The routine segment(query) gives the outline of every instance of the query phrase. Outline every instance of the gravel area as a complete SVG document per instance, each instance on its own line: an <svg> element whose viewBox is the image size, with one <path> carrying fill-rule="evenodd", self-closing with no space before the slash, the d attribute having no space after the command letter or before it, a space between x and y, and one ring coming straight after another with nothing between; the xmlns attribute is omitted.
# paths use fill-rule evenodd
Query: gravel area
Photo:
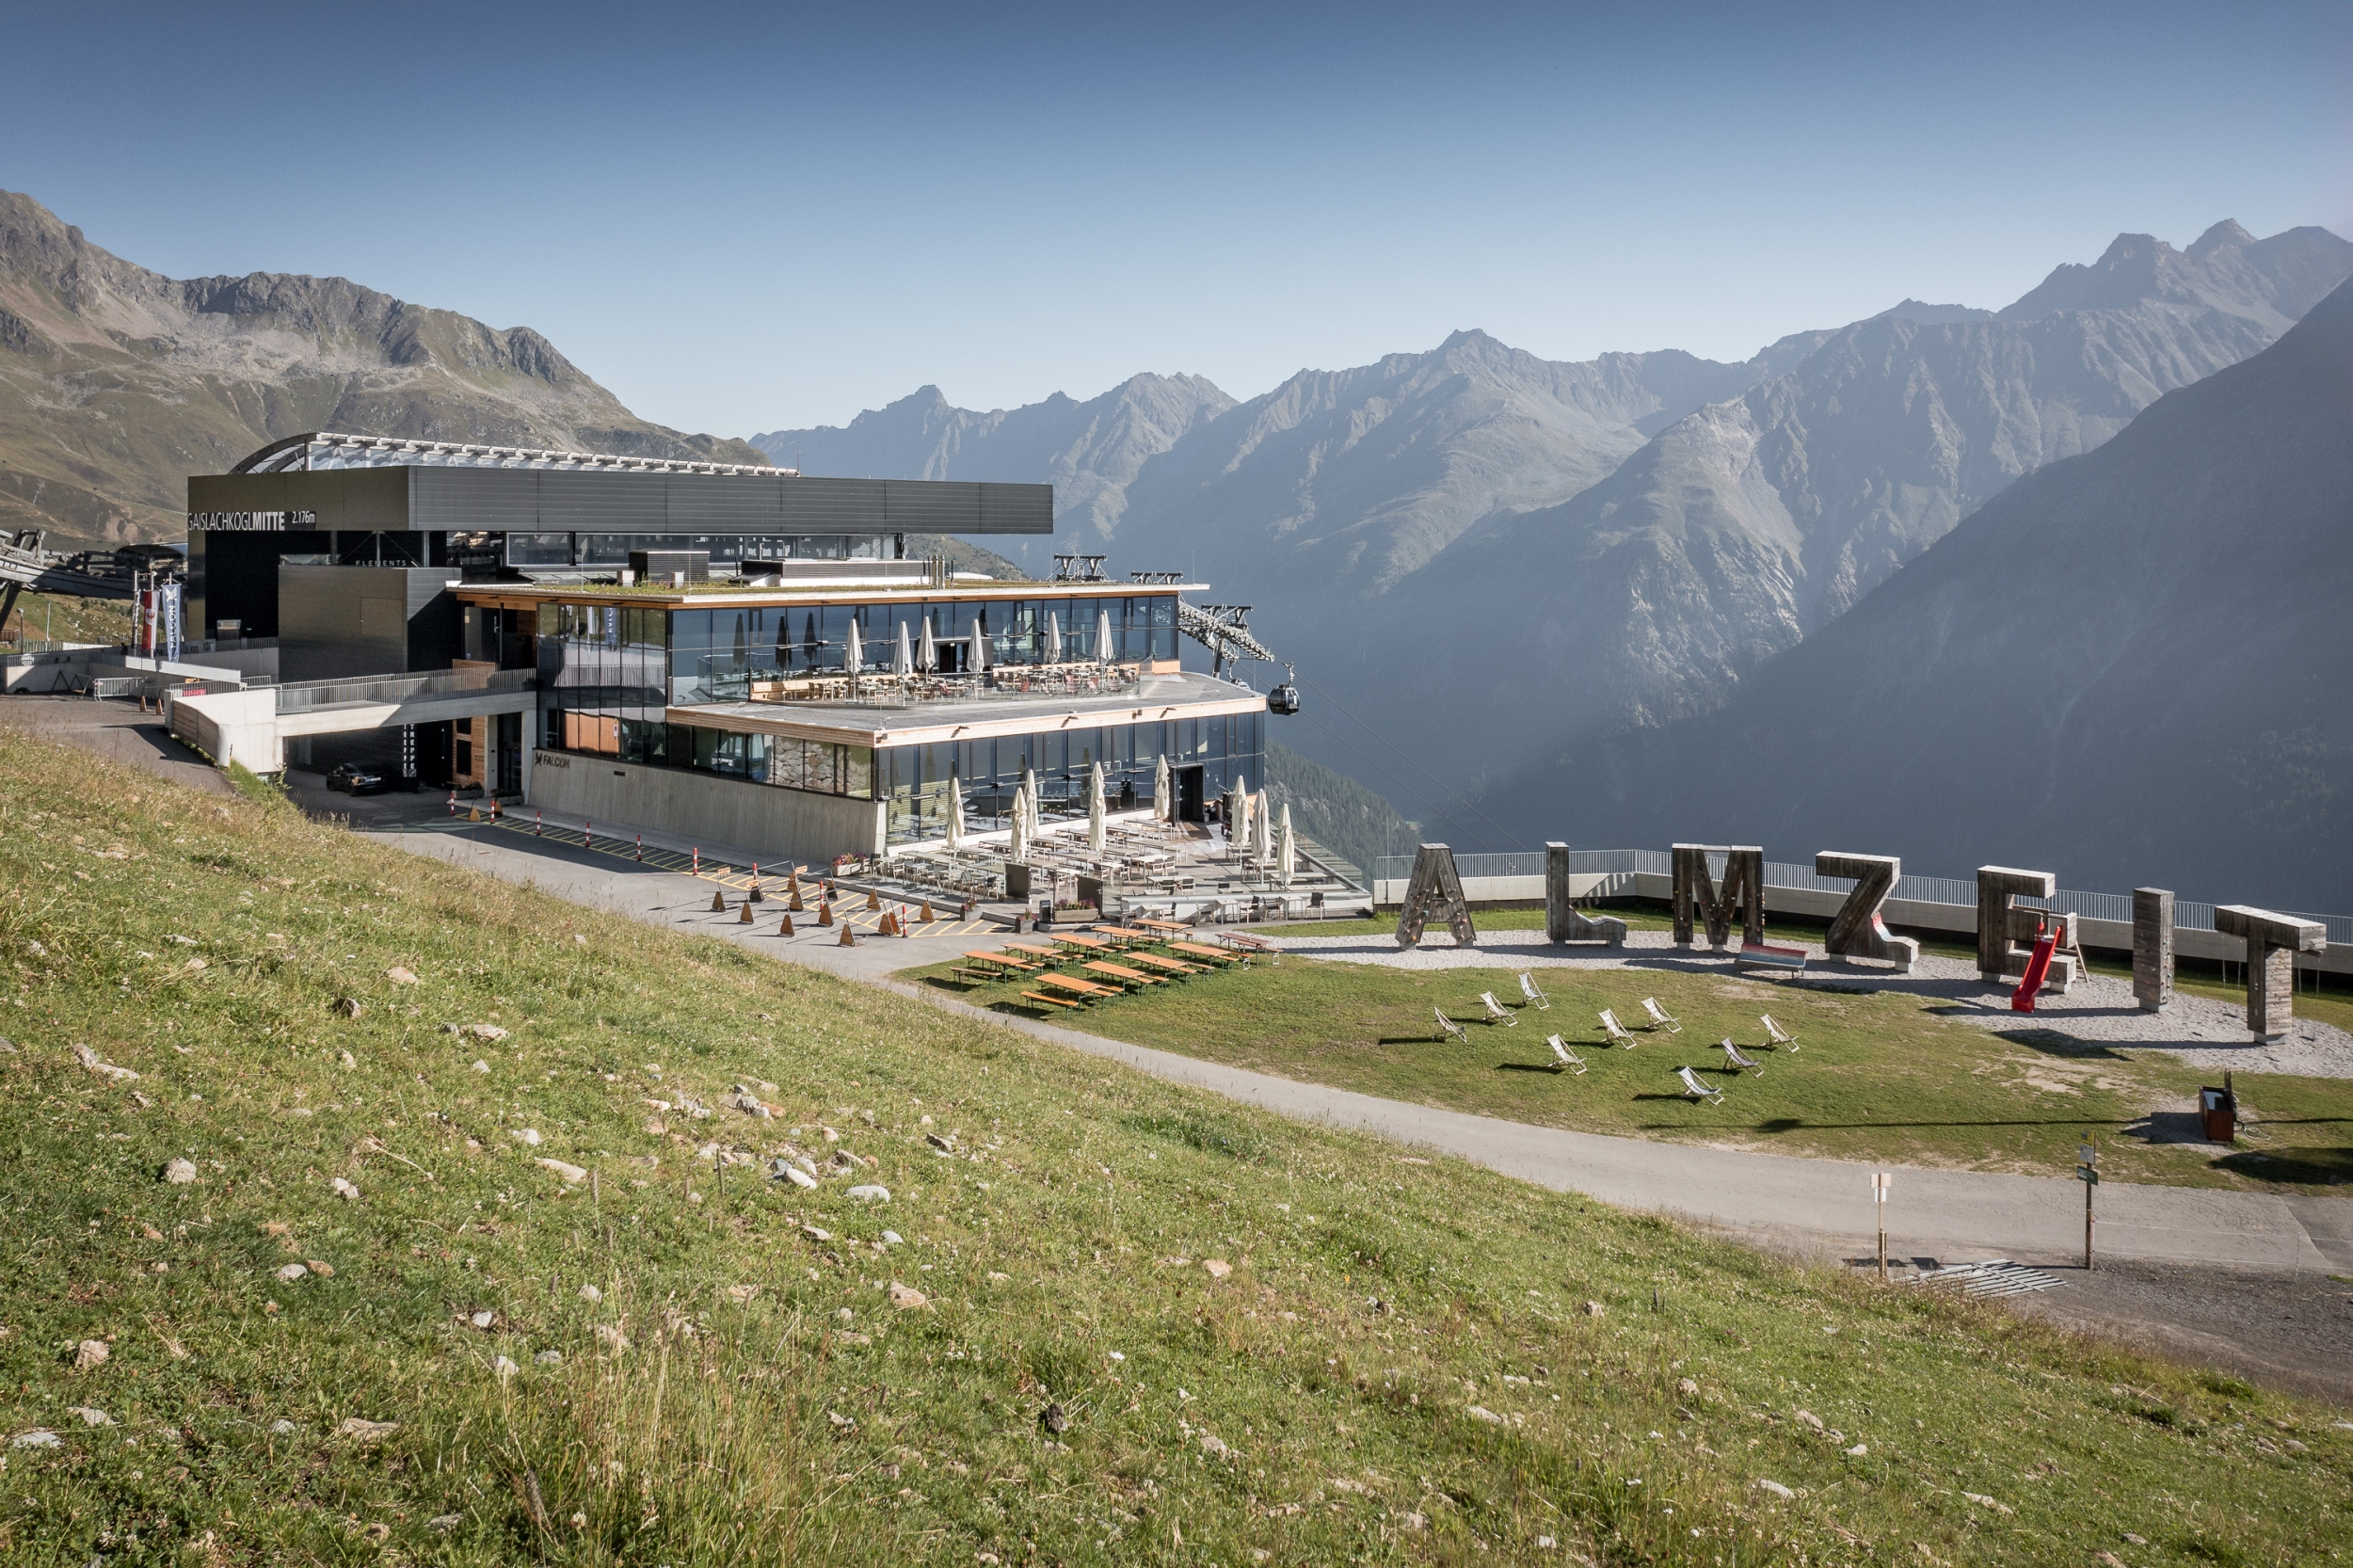
<svg viewBox="0 0 2353 1568"><path fill-rule="evenodd" d="M2162 1014L2141 1013L2125 980L2099 975L2079 976L2066 996L2044 993L2031 1016L2009 1011L2010 986L1987 987L1970 961L1925 955L1906 976L1882 964L1828 958L1817 945L1807 944L1810 967L1802 976L1762 968L1742 968L1704 948L1677 949L1667 931L1632 931L1623 950L1551 944L1539 930L1483 932L1473 948L1457 948L1446 935L1426 936L1419 949L1401 951L1388 936L1273 936L1285 951L1323 959L1419 969L1460 968L1612 968L1732 975L1751 983L1898 992L1945 1002L1938 1012L1999 1031L2036 1029L2090 1047L2119 1045L2164 1051L2202 1069L2353 1079L2353 1035L2328 1023L2298 1017L2287 1038L2269 1046L2253 1043L2246 1031L2244 1006L2179 992Z"/></svg>

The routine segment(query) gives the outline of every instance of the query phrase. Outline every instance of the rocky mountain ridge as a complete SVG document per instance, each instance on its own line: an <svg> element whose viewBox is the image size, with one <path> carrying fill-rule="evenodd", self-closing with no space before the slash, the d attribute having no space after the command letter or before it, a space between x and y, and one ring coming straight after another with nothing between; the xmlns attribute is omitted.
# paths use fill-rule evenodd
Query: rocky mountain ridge
<svg viewBox="0 0 2353 1568"><path fill-rule="evenodd" d="M2051 869L2074 888L2170 886L2189 899L2342 909L2341 868L2353 861L2353 709L2338 688L2353 655L2353 621L2343 605L2353 556L2353 282L2345 282L2262 353L2158 398L2110 441L2021 478L1822 629L1756 668L1720 710L1664 728L1628 731L1547 759L1490 793L1481 810L1527 841L1567 836L1587 843L1763 842L1777 858L1802 861L1824 847L1899 854L1918 872L1961 875L1986 860ZM1476 819L1437 830L1487 831Z"/></svg>
<svg viewBox="0 0 2353 1568"><path fill-rule="evenodd" d="M767 460L743 441L680 433L639 419L529 327L498 330L456 312L412 304L344 279L267 273L176 280L109 254L28 196L0 191L0 528L47 528L56 543L122 542L179 535L188 472L219 472L267 441L311 428L340 428L432 439L754 463Z"/></svg>

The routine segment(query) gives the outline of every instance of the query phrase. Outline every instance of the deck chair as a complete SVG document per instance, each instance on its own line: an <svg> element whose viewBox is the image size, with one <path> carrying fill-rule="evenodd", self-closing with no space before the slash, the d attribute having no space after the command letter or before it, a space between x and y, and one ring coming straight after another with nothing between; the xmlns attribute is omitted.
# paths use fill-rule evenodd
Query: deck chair
<svg viewBox="0 0 2353 1568"><path fill-rule="evenodd" d="M1549 1009L1549 999L1537 987L1529 972L1521 972L1517 978L1520 990L1528 1003L1541 1011Z"/></svg>
<svg viewBox="0 0 2353 1568"><path fill-rule="evenodd" d="M1687 1065L1677 1069L1677 1074L1687 1096L1701 1100L1710 1104L1721 1104L1724 1096L1723 1092L1705 1084L1697 1078L1692 1068Z"/></svg>
<svg viewBox="0 0 2353 1568"><path fill-rule="evenodd" d="M1798 1042L1782 1029L1768 1014L1760 1016L1760 1021L1767 1031L1768 1043L1777 1048L1785 1048L1794 1052L1800 1048Z"/></svg>
<svg viewBox="0 0 2353 1568"><path fill-rule="evenodd" d="M1641 1002L1651 1021L1651 1028L1664 1028L1670 1032L1680 1032L1682 1027L1679 1021L1662 1008L1655 998L1646 998Z"/></svg>
<svg viewBox="0 0 2353 1568"><path fill-rule="evenodd" d="M1553 1034L1546 1039L1557 1064L1576 1075L1583 1075L1587 1070L1587 1064L1566 1046L1560 1034Z"/></svg>
<svg viewBox="0 0 2353 1568"><path fill-rule="evenodd" d="M1760 1076L1764 1068L1763 1064L1744 1055L1730 1038L1726 1037L1720 1042L1720 1048L1725 1054L1727 1065L1736 1070L1747 1069Z"/></svg>
<svg viewBox="0 0 2353 1568"><path fill-rule="evenodd" d="M1461 1044L1469 1045L1467 1031L1461 1025L1449 1018L1441 1010L1433 1008L1435 1018L1445 1034Z"/></svg>
<svg viewBox="0 0 2353 1568"><path fill-rule="evenodd" d="M1516 1026L1517 1016L1505 1008L1491 991L1481 993L1480 999L1485 1010L1487 1023Z"/></svg>
<svg viewBox="0 0 2353 1568"><path fill-rule="evenodd" d="M1606 1043L1618 1045L1631 1049L1637 1043L1635 1037L1618 1021L1611 1009L1603 1009L1598 1016L1606 1037Z"/></svg>

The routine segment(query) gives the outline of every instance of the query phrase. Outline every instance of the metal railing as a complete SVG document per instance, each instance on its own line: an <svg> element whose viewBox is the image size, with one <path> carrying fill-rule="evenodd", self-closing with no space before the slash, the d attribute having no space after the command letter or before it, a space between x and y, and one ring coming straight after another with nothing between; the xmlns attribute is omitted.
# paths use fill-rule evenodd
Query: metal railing
<svg viewBox="0 0 2353 1568"><path fill-rule="evenodd" d="M1653 850L1571 851L1569 870L1573 875L1628 873L1671 876L1673 868L1670 853ZM2129 925L2133 920L2131 895L2060 889L2048 901L2022 896L2020 905L2074 914L2080 918ZM1906 875L1897 881L1889 899L1974 909L1977 900L1976 879ZM1456 855L1457 872L1463 879L1510 877L1541 878L1545 872L1544 852ZM1818 892L1842 897L1855 886L1852 879L1821 876L1806 866L1767 861L1764 870L1767 888ZM2178 929L2214 931L2215 904L2176 899L2174 921ZM2353 917L2281 910L2291 917L2323 923L2329 945L2353 945ZM1378 881L1402 881L1411 876L1413 856L1384 856L1377 860ZM1711 874L1721 876L1723 856L1711 856Z"/></svg>
<svg viewBox="0 0 2353 1568"><path fill-rule="evenodd" d="M400 675L389 675L285 683L274 688L280 715L344 705L398 703L432 696L526 692L537 687L536 671L460 669Z"/></svg>

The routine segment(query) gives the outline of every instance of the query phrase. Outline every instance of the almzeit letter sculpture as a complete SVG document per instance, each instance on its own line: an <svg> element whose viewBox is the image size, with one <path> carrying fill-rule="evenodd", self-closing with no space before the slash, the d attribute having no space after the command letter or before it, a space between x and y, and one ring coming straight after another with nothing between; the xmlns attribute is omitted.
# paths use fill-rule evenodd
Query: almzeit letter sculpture
<svg viewBox="0 0 2353 1568"><path fill-rule="evenodd" d="M1571 894L1568 844L1547 841L1546 846L1545 889L1547 939L1555 943L1602 941L1612 947L1623 947L1628 928L1625 920L1606 916L1588 917L1577 908Z"/></svg>
<svg viewBox="0 0 2353 1568"><path fill-rule="evenodd" d="M1763 851L1760 846L1716 846L1675 843L1672 849L1673 890L1673 935L1674 945L1688 947L1693 945L1693 912L1696 907L1705 925L1710 947L1720 952L1729 946L1731 916L1737 904L1742 913L1743 943L1757 946L1764 942ZM1707 856L1718 852L1727 856L1722 887L1717 888L1709 872Z"/></svg>
<svg viewBox="0 0 2353 1568"><path fill-rule="evenodd" d="M2137 888L2133 895L2133 990L2141 1012L2160 1013L2171 1000L2174 968L2174 893L2169 889Z"/></svg>
<svg viewBox="0 0 2353 1568"><path fill-rule="evenodd" d="M1899 973L1911 973L1919 953L1918 940L1890 935L1881 911L1900 874L1900 858L1820 851L1816 857L1816 873L1827 877L1854 878L1856 883L1833 920L1825 940L1825 952L1836 956L1894 961Z"/></svg>
<svg viewBox="0 0 2353 1568"><path fill-rule="evenodd" d="M2059 947L2075 946L2074 915L2016 906L2013 902L2019 895L2048 899L2056 893L2055 873L1989 866L1977 872L1978 966L1984 984L1998 984L2007 974L2024 976L2037 932L2044 922L2059 922ZM2064 995L2071 989L2074 972L2074 959L2055 953L2041 989Z"/></svg>
<svg viewBox="0 0 2353 1568"><path fill-rule="evenodd" d="M1476 935L1450 850L1446 844L1421 843L1401 910L1396 938L1401 949L1417 946L1429 918L1435 915L1449 927L1458 946L1474 946Z"/></svg>
<svg viewBox="0 0 2353 1568"><path fill-rule="evenodd" d="M2326 927L2318 922L2248 906L2228 905L2216 908L2215 923L2217 933L2245 937L2248 984L2246 1017L2250 1033L2257 1042L2273 1043L2284 1038L2293 1020L2294 960L2297 952L2322 952L2327 950Z"/></svg>

